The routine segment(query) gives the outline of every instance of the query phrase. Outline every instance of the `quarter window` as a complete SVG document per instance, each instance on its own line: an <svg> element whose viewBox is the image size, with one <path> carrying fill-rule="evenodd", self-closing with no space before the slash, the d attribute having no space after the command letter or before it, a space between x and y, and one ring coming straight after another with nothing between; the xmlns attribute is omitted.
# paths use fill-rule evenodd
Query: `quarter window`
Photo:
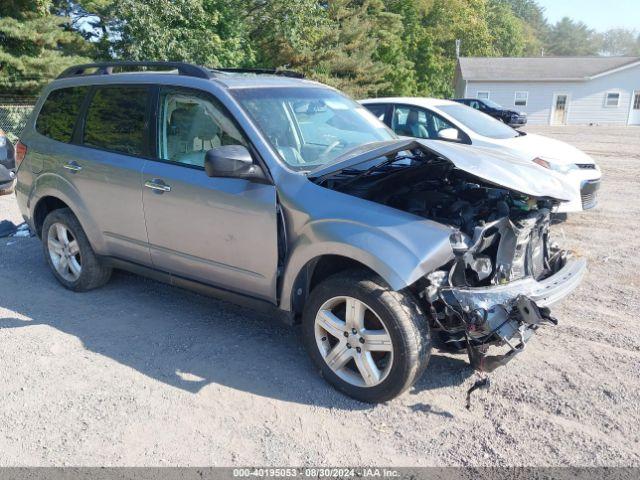
<svg viewBox="0 0 640 480"><path fill-rule="evenodd" d="M159 155L160 159L191 166L204 167L205 154L209 150L218 146L227 145L249 145L225 108L208 94L182 89L168 88L161 90L159 120Z"/></svg>
<svg viewBox="0 0 640 480"><path fill-rule="evenodd" d="M43 135L58 141L67 143L72 140L73 132L79 111L89 87L71 87L52 91L47 98L42 108L36 121L36 130Z"/></svg>
<svg viewBox="0 0 640 480"><path fill-rule="evenodd" d="M478 91L476 97L478 99L489 99L490 97L490 92L488 91Z"/></svg>
<svg viewBox="0 0 640 480"><path fill-rule="evenodd" d="M527 106L528 100L528 92L524 91L518 91L516 92L515 93L515 100L514 102L515 106Z"/></svg>
<svg viewBox="0 0 640 480"><path fill-rule="evenodd" d="M145 121L149 95L147 86L128 85L124 86L111 86L99 87L94 94L87 112L83 137L83 144L130 155L148 155L146 147L146 141L147 131Z"/></svg>
<svg viewBox="0 0 640 480"><path fill-rule="evenodd" d="M620 98L620 93L618 92L607 92L605 100L605 106L608 107L617 107L619 106Z"/></svg>

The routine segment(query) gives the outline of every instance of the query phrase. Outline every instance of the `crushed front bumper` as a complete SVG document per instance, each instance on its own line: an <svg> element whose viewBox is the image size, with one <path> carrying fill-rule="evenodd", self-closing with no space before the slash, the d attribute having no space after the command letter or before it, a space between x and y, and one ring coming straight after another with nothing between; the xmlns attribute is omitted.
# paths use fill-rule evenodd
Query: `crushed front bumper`
<svg viewBox="0 0 640 480"><path fill-rule="evenodd" d="M577 288L586 272L586 259L569 256L565 260L564 265L554 274L541 281L536 280L530 277L501 285L477 288L442 287L440 295L444 302L466 322L467 328L464 334L471 364L477 369L488 372L508 362L523 350L530 337L541 325L557 323L551 315L548 307L560 301ZM487 355L489 347L497 344L508 346L508 351L500 355Z"/></svg>
<svg viewBox="0 0 640 480"><path fill-rule="evenodd" d="M578 287L586 271L586 259L569 256L562 267L554 274L544 280L538 281L530 277L513 281L507 284L485 287L473 288L443 287L442 292L450 291L462 306L467 306L472 309L480 307L485 308L511 301L521 294L534 301L539 307L548 307L562 300Z"/></svg>

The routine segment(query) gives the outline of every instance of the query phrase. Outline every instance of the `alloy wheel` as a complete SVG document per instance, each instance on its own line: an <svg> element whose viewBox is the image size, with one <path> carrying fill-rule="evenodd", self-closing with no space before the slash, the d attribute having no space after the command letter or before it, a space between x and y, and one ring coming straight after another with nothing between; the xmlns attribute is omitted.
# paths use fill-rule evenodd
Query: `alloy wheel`
<svg viewBox="0 0 640 480"><path fill-rule="evenodd" d="M331 298L326 301L316 314L314 327L316 343L327 366L341 379L355 386L362 387L373 387L383 382L390 372L393 362L393 347L390 335L384 323L371 307L356 298L345 296Z"/></svg>
<svg viewBox="0 0 640 480"><path fill-rule="evenodd" d="M79 246L77 240L69 229L63 223L53 223L50 227L48 232L47 243L48 250L51 261L55 269L61 277L70 282L74 282L78 280L82 271L82 263Z"/></svg>

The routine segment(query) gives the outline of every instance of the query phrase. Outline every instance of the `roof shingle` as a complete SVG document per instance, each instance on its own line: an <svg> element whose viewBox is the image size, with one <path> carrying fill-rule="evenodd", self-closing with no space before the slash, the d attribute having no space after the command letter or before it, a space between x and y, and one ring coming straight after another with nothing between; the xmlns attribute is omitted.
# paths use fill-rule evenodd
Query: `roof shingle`
<svg viewBox="0 0 640 480"><path fill-rule="evenodd" d="M460 57L459 61L462 77L466 81L541 81L564 80L582 81L599 74L640 61L640 57Z"/></svg>

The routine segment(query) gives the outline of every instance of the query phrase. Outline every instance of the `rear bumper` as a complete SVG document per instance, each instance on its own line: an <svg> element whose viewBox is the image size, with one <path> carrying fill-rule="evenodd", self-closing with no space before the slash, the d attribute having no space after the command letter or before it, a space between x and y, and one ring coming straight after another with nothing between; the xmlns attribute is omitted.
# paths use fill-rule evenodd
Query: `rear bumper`
<svg viewBox="0 0 640 480"><path fill-rule="evenodd" d="M4 195L4 194L12 192L16 181L15 176L15 171L8 169L1 164L0 165L0 195Z"/></svg>

